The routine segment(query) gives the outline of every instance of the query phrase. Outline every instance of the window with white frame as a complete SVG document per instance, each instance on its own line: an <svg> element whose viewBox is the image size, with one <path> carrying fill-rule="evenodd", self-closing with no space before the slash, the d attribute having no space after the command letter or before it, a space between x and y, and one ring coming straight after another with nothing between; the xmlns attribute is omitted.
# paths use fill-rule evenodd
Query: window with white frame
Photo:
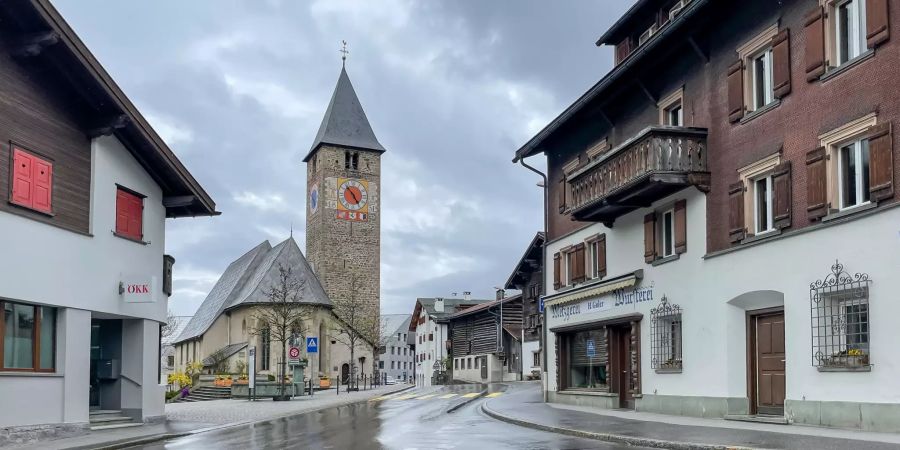
<svg viewBox="0 0 900 450"><path fill-rule="evenodd" d="M833 6L834 14L834 27L836 62L839 66L855 58L866 51L866 23L865 0L847 0L835 2Z"/></svg>
<svg viewBox="0 0 900 450"><path fill-rule="evenodd" d="M854 141L838 148L838 185L841 209L851 208L868 203L870 190L869 181L869 144L867 139Z"/></svg>
<svg viewBox="0 0 900 450"><path fill-rule="evenodd" d="M589 267L588 278L595 279L599 277L599 265L600 249L600 245L599 241L595 240L587 243L588 251L588 257Z"/></svg>
<svg viewBox="0 0 900 450"><path fill-rule="evenodd" d="M753 191L754 201L753 212L755 235L774 230L772 209L773 201L772 178L771 174L753 180Z"/></svg>
<svg viewBox="0 0 900 450"><path fill-rule="evenodd" d="M564 263L562 268L563 272L563 278L565 286L570 286L574 284L573 279L574 270L575 266L575 251L569 251L564 254Z"/></svg>
<svg viewBox="0 0 900 450"><path fill-rule="evenodd" d="M752 110L757 110L771 103L774 99L772 64L772 48L768 47L762 51L750 57L750 72L752 95L751 101Z"/></svg>
<svg viewBox="0 0 900 450"><path fill-rule="evenodd" d="M812 361L814 366L821 368L857 368L870 366L869 331L869 293L870 281L868 275L864 273L849 274L837 260L826 277L811 284L810 293L812 320Z"/></svg>
<svg viewBox="0 0 900 450"><path fill-rule="evenodd" d="M665 258L674 255L674 232L675 226L674 213L674 209L671 209L664 212L660 215L659 237L661 246L661 257Z"/></svg>
<svg viewBox="0 0 900 450"><path fill-rule="evenodd" d="M681 87L664 98L657 104L660 114L660 124L670 126L684 126L684 104L683 97L685 88Z"/></svg>
<svg viewBox="0 0 900 450"><path fill-rule="evenodd" d="M651 367L658 370L680 370L682 366L682 310L678 305L669 303L667 297L663 296L659 305L651 310L651 326L652 330L651 355Z"/></svg>

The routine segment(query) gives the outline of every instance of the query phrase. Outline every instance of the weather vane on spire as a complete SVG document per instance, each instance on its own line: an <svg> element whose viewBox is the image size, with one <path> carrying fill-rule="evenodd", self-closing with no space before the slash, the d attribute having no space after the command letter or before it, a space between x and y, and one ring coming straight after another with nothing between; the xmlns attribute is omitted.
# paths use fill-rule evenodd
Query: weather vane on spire
<svg viewBox="0 0 900 450"><path fill-rule="evenodd" d="M342 54L342 67L345 66L346 60L349 53L347 49L347 42L344 40L342 40L342 48L340 51Z"/></svg>

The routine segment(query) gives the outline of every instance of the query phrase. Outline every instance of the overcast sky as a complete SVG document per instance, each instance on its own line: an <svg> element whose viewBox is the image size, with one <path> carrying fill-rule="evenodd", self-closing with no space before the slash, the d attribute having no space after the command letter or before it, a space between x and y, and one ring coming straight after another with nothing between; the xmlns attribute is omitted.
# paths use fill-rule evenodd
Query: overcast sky
<svg viewBox="0 0 900 450"><path fill-rule="evenodd" d="M411 313L416 297L447 296L469 290L477 297L493 298L493 286L501 286L542 224L542 199L537 176L510 161L515 151L611 68L611 50L594 46L595 39L633 2L629 0L536 1L326 0L167 1L55 0L54 4L122 88L218 204L222 217L168 221L166 251L176 257L174 293L169 306L177 315L192 315L228 263L266 239L275 244L288 237L291 224L301 249L305 248L306 173L302 159L310 147L340 72L340 40L349 41L347 70L378 138L388 151L382 156L382 313Z"/></svg>

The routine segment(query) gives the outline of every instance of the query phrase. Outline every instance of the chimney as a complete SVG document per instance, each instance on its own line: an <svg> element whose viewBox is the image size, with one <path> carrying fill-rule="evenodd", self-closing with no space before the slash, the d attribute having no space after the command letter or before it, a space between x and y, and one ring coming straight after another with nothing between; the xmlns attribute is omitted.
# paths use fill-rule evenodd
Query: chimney
<svg viewBox="0 0 900 450"><path fill-rule="evenodd" d="M501 289L497 289L496 292L496 300L501 300L505 298L505 290Z"/></svg>
<svg viewBox="0 0 900 450"><path fill-rule="evenodd" d="M436 312L444 312L444 299L442 298L436 298L435 300L434 307Z"/></svg>
<svg viewBox="0 0 900 450"><path fill-rule="evenodd" d="M464 300L468 301L471 300L471 292L467 291L464 291L463 294Z"/></svg>

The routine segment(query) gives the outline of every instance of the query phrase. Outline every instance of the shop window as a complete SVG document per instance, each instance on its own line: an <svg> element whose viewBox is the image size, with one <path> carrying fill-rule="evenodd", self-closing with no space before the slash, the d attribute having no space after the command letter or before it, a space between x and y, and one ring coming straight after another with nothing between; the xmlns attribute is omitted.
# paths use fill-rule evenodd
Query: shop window
<svg viewBox="0 0 900 450"><path fill-rule="evenodd" d="M828 275L823 279L811 284L810 290L812 330L812 364L821 370L834 369L868 369L870 364L869 331L869 285L871 281L866 273L849 274L837 260Z"/></svg>
<svg viewBox="0 0 900 450"><path fill-rule="evenodd" d="M139 241L143 239L142 228L143 206L144 197L136 192L121 187L117 187L116 206L115 234L122 237Z"/></svg>
<svg viewBox="0 0 900 450"><path fill-rule="evenodd" d="M56 308L37 306L8 302L2 302L2 335L0 335L0 353L2 353L3 370L22 371L51 372L55 369L56 321Z"/></svg>
<svg viewBox="0 0 900 450"><path fill-rule="evenodd" d="M651 353L651 366L659 371L678 370L682 369L682 310L678 305L669 303L667 297L663 296L659 305L651 310L651 326L652 330Z"/></svg>
<svg viewBox="0 0 900 450"><path fill-rule="evenodd" d="M607 349L606 331L601 329L576 332L562 335L566 349L567 379L564 388L571 389L581 389L608 390L607 377L608 347Z"/></svg>

